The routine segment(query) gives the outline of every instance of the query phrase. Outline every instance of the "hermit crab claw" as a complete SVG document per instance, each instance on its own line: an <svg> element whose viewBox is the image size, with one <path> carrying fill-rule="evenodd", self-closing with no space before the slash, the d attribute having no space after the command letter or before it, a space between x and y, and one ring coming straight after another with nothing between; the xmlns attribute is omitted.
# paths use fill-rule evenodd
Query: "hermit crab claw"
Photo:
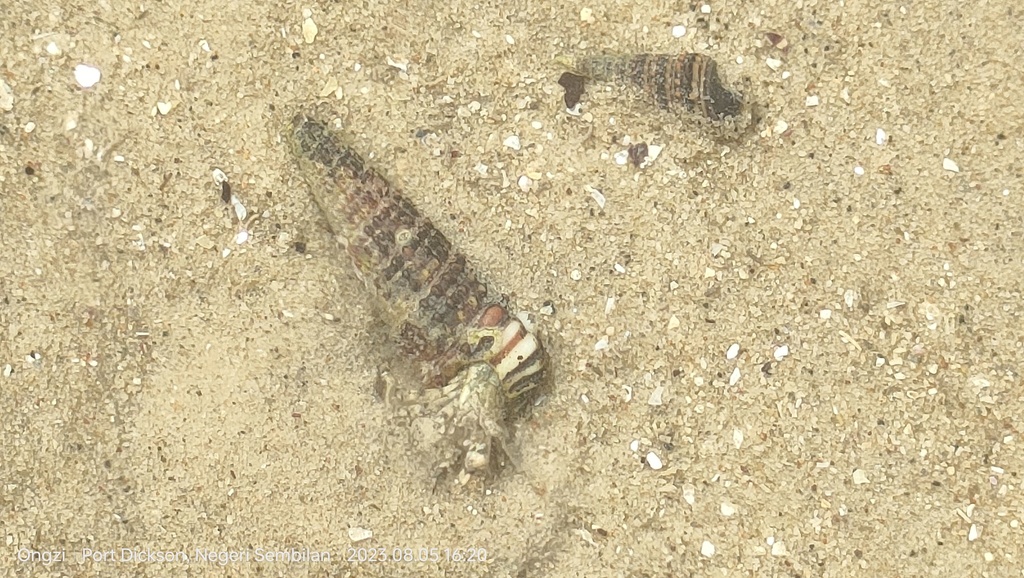
<svg viewBox="0 0 1024 578"><path fill-rule="evenodd" d="M468 366L451 380L444 389L449 392L450 403L440 411L449 413L454 437L463 452L462 469L466 475L485 471L493 465L495 444L500 444L503 449L508 447L509 436L505 424L502 384L497 371L488 363L477 363Z"/></svg>

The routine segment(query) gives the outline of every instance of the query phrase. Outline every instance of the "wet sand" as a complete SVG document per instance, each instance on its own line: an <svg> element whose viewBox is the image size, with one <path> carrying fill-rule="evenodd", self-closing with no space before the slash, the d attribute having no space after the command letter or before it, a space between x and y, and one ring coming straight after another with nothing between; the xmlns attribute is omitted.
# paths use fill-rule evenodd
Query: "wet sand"
<svg viewBox="0 0 1024 578"><path fill-rule="evenodd" d="M0 470L5 566L15 575L532 576L1017 576L1024 569L1021 296L1024 285L1022 42L1018 11L998 2L975 8L956 2L811 4L798 8L787 2L634 7L613 3L357 3L229 5L203 1L176 4L12 4L0 24L0 106L9 88L12 110L0 110ZM534 317L552 361L552 387L515 431L521 467L463 486L441 483L372 389L379 366L391 363L367 292L333 241L279 135L293 113L318 101L334 108L358 145L519 308ZM741 90L759 116L746 134L729 139L694 116L660 111L644 95L617 85L589 85L578 117L564 111L559 57L634 52L701 52L715 59L726 83ZM616 156L638 141L664 148L647 168L616 164ZM241 224L211 175L221 169L247 213ZM74 73L82 63L101 71L98 84L82 89ZM367 561L381 552L423 561Z"/></svg>

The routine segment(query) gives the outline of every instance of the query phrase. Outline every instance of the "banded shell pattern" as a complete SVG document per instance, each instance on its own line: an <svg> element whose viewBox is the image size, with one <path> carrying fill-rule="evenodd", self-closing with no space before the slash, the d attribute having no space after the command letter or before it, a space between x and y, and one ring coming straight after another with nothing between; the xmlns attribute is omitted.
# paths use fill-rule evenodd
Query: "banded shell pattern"
<svg viewBox="0 0 1024 578"><path fill-rule="evenodd" d="M346 143L339 131L334 130L315 112L301 112L293 118L290 137L304 176L332 230L344 246L362 280L378 294L396 321L398 344L402 352L418 363L425 388L442 387L467 365L486 361L497 374L506 397L514 398L535 387L542 380L547 358L540 342L479 279L463 255L454 250L449 240L400 192Z"/></svg>
<svg viewBox="0 0 1024 578"><path fill-rule="evenodd" d="M509 312L503 300L492 293L448 239L396 188L346 143L340 131L332 130L319 111L297 113L287 135L304 177L335 236L344 247L361 279L376 294L402 354L399 364L411 363L424 388L402 403L420 408L427 414L413 420L424 420L439 435L427 446L441 453L435 465L445 471L462 462L461 478L494 465L491 455L496 440L511 460L512 455L505 426L508 402L535 388L544 379L547 357L540 340ZM384 397L390 401L390 384Z"/></svg>
<svg viewBox="0 0 1024 578"><path fill-rule="evenodd" d="M586 57L576 62L576 72L589 79L601 82L619 82L632 84L654 97L659 107L666 109L673 109L681 106L690 112L695 110L711 120L719 120L740 115L743 100L739 94L723 86L714 60L706 55L693 53L677 54L639 54L627 56L605 55Z"/></svg>

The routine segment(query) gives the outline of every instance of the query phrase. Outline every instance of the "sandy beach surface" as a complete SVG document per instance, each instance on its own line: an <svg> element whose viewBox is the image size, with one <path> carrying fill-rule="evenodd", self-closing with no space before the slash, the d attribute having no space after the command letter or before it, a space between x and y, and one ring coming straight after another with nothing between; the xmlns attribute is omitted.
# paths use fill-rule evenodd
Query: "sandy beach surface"
<svg viewBox="0 0 1024 578"><path fill-rule="evenodd" d="M919 1L574 2L157 2L0 0L0 575L10 576L340 576L653 577L1024 576L1024 317L1024 53L1023 10L1010 2ZM292 115L317 103L333 111L358 146L536 326L550 356L551 384L513 431L520 464L463 485L442 479L373 389L379 368L395 363L371 299L327 229L282 135ZM559 80L567 62L597 54L706 54L748 103L739 133L684 112L660 110L649 95L616 82L588 84L577 115L567 113ZM659 153L640 168L624 157L638 142ZM237 203L226 203L213 171L225 174Z"/></svg>

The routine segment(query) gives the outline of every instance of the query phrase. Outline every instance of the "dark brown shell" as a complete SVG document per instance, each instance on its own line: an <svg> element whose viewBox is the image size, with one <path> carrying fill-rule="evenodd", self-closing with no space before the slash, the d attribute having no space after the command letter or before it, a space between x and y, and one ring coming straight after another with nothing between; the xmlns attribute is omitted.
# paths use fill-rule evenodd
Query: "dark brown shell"
<svg viewBox="0 0 1024 578"><path fill-rule="evenodd" d="M537 355L524 355L514 363L500 357L507 354L495 340L502 334L516 341L528 334L500 301L478 277L463 255L454 250L451 243L409 200L347 144L338 130L332 130L316 110L295 115L289 136L304 177L335 235L344 245L362 279L377 292L393 319L399 347L412 360L419 363L425 387L441 387L468 364L484 361L501 370L506 395L528 389L519 379L539 379L542 367L528 364L544 364L543 351L534 335L529 337ZM475 331L482 337L478 341L468 338ZM513 343L503 349L511 351Z"/></svg>
<svg viewBox="0 0 1024 578"><path fill-rule="evenodd" d="M742 109L742 99L739 94L724 87L718 74L716 62L708 56L694 53L686 53L678 55L658 54L640 54L628 56L596 56L584 58L577 62L577 72L585 77L598 81L630 83L653 96L660 108L671 109L681 106L690 111L696 110L708 118L714 120L738 116Z"/></svg>

